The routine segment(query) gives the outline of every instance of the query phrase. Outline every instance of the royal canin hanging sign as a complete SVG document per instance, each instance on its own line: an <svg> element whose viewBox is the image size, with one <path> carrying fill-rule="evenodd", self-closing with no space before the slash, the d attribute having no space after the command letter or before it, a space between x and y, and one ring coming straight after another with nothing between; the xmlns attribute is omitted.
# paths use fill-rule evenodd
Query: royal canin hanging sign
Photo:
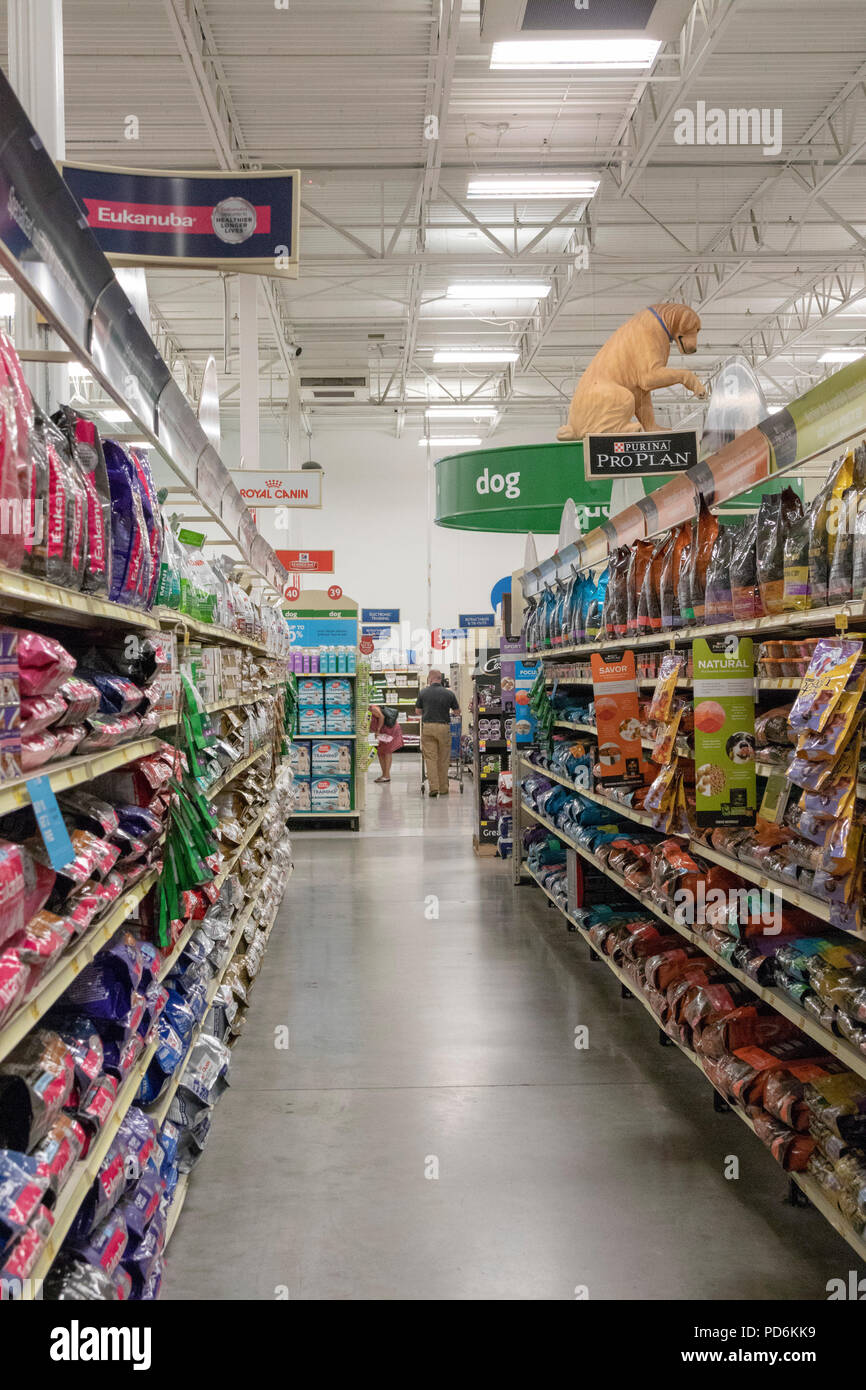
<svg viewBox="0 0 866 1390"><path fill-rule="evenodd" d="M295 508L322 508L322 472L310 470L290 472L275 472L271 470L250 470L240 469L231 471L231 478L248 508L274 508L278 507Z"/></svg>

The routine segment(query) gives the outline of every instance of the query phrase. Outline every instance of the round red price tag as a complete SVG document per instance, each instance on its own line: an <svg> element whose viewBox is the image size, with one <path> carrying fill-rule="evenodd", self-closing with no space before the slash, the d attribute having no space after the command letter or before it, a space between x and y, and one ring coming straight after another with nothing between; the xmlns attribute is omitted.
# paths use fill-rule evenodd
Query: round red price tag
<svg viewBox="0 0 866 1390"><path fill-rule="evenodd" d="M341 586L335 584L330 586L328 590L329 599L336 600L342 597L343 593Z"/></svg>
<svg viewBox="0 0 866 1390"><path fill-rule="evenodd" d="M365 655L371 655L374 649L374 642L372 638L368 636L363 636L360 641L360 652Z"/></svg>
<svg viewBox="0 0 866 1390"><path fill-rule="evenodd" d="M287 600L292 601L298 600L300 596L300 591L298 587L289 584L284 590L284 595Z"/></svg>

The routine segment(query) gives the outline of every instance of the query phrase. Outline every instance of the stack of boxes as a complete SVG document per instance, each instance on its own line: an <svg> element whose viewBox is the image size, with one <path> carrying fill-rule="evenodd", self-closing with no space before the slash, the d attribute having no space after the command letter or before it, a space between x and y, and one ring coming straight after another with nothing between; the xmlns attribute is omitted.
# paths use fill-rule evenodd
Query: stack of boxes
<svg viewBox="0 0 866 1390"><path fill-rule="evenodd" d="M298 726L291 753L297 791L295 811L315 813L352 810L354 805L353 771L354 767L354 742L338 735L354 734L353 682L345 677L301 676L298 680Z"/></svg>

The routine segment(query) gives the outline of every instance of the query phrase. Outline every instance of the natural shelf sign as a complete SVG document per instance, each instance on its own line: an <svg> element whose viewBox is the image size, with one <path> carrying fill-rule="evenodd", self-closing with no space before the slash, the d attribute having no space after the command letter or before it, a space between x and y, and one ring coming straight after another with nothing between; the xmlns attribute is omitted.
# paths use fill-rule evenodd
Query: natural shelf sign
<svg viewBox="0 0 866 1390"><path fill-rule="evenodd" d="M753 638L730 636L693 641L694 717L696 814L698 826L745 826L754 824L756 803L754 689L755 673Z"/></svg>
<svg viewBox="0 0 866 1390"><path fill-rule="evenodd" d="M685 471L698 463L698 442L696 430L619 435L595 434L586 436L582 444L586 479L614 479L626 477L666 476Z"/></svg>
<svg viewBox="0 0 866 1390"><path fill-rule="evenodd" d="M190 173L63 163L60 170L105 255L116 264L136 265L157 263L298 278L299 171L273 172L258 171Z"/></svg>

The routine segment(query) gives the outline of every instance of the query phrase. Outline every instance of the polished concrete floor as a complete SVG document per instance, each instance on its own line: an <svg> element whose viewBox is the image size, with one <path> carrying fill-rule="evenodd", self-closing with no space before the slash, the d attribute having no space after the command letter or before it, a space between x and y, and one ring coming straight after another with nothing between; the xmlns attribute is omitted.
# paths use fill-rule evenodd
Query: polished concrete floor
<svg viewBox="0 0 866 1390"><path fill-rule="evenodd" d="M246 1033L236 1049L231 1088L222 1099L168 1253L163 1298L175 1299L444 1300L574 1299L585 1288L590 1299L824 1299L826 1282L857 1266L854 1256L817 1213L785 1205L786 1179L771 1157L733 1115L715 1115L708 1084L676 1049L659 1047L656 1027L638 1002L620 999L619 986L532 885L515 889L501 860L475 858L471 842L472 791L431 802L418 794L418 759L397 762L391 786L370 785L364 831L296 834L295 870L254 995ZM575 1051L574 1030L589 1028L589 1048ZM739 1179L724 1177L731 1156L739 1159ZM281 1027L289 1028L289 1049L275 1046Z"/></svg>

